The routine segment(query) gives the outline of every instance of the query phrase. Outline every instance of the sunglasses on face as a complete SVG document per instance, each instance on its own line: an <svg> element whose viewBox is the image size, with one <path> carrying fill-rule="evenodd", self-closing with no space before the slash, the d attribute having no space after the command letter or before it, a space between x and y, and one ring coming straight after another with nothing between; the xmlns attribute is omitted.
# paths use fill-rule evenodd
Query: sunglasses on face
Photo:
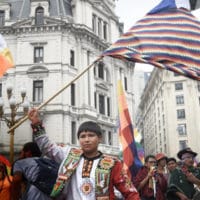
<svg viewBox="0 0 200 200"><path fill-rule="evenodd" d="M185 156L187 157L183 157L182 160L184 160L189 159L194 160L194 157L192 156Z"/></svg>

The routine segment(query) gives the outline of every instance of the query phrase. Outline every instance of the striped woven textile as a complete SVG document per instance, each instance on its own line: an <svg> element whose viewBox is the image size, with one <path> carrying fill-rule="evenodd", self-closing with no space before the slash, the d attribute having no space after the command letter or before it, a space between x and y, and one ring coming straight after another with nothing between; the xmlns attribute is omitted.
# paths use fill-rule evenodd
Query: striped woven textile
<svg viewBox="0 0 200 200"><path fill-rule="evenodd" d="M157 67L175 72L184 75L193 79L200 80L200 22L188 10L181 8L176 8L175 0L163 0L160 4L153 9L142 19L137 22L129 31L124 34L113 44L109 48L103 52L102 56L109 56L130 61L150 64Z"/></svg>
<svg viewBox="0 0 200 200"><path fill-rule="evenodd" d="M125 94L124 94L122 85L121 81L118 81L118 94L119 120L120 124L119 129L119 136L120 142L122 146L123 162L123 167L129 176L131 178L135 177L138 171L143 164L142 163L138 156L138 154L134 137L133 127L132 125L130 116L126 100Z"/></svg>

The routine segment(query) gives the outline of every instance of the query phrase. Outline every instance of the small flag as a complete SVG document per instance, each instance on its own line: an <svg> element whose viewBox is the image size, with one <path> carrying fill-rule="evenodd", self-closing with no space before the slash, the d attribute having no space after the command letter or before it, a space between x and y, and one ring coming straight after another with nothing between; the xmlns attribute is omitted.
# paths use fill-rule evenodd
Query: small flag
<svg viewBox="0 0 200 200"><path fill-rule="evenodd" d="M121 82L120 80L118 83L118 95L119 119L120 123L119 130L119 134L120 142L122 146L123 154L123 166L127 173L131 178L135 177L142 164L137 154L136 144L134 138L133 128L126 101L125 94L124 94Z"/></svg>
<svg viewBox="0 0 200 200"><path fill-rule="evenodd" d="M11 165L7 158L4 156L0 154L0 162L1 162L5 164L7 169L8 175L10 175L11 171Z"/></svg>
<svg viewBox="0 0 200 200"><path fill-rule="evenodd" d="M144 163L144 157L145 159L144 149L140 142L141 142L141 135L138 131L136 127L134 130L134 137L136 142L136 146L137 152L139 158L142 163L143 165Z"/></svg>
<svg viewBox="0 0 200 200"><path fill-rule="evenodd" d="M10 52L4 39L0 33L0 77L4 76L3 75L7 70L9 68L13 67L14 65L11 53Z"/></svg>
<svg viewBox="0 0 200 200"><path fill-rule="evenodd" d="M153 9L142 19L137 22L129 31L125 33L113 44L109 48L103 52L102 56L110 56L121 59L130 61L150 64L162 69L166 69L191 78L193 79L200 80L200 61L199 57L200 53L200 23L190 12L190 11L183 8L177 8L176 5L175 0L163 0L160 4Z"/></svg>
<svg viewBox="0 0 200 200"><path fill-rule="evenodd" d="M144 163L144 156L145 158L144 153L144 149L142 145L138 142L136 142L136 146L137 152L139 158L142 163L143 165Z"/></svg>

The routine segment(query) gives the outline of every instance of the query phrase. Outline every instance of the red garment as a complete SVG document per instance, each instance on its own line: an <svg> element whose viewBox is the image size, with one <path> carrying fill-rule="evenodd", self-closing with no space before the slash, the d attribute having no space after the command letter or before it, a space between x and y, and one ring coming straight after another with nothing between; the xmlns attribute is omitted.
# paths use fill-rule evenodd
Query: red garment
<svg viewBox="0 0 200 200"><path fill-rule="evenodd" d="M10 176L9 176L10 182L7 177L6 176L4 180L0 180L0 186L1 184L0 193L0 200L10 200L11 198L11 183L10 181L12 181L12 177Z"/></svg>
<svg viewBox="0 0 200 200"><path fill-rule="evenodd" d="M114 200L114 189L113 191L114 186L121 192L125 199L126 200L140 200L139 194L134 186L125 172L124 174L122 168L122 164L120 161L116 161L116 162L113 168L112 168L110 180L109 190L110 196L109 195L109 200Z"/></svg>
<svg viewBox="0 0 200 200"><path fill-rule="evenodd" d="M158 172L155 176L156 182L156 200L165 200L165 193L167 189L167 183L166 179L163 174L158 174ZM142 167L137 174L133 181L137 189L142 180L144 180L146 176L147 176L149 171L148 168L144 167ZM139 192L140 192L141 197L148 198L153 197L154 193L153 189L151 188L149 188L149 182L147 182L144 186Z"/></svg>

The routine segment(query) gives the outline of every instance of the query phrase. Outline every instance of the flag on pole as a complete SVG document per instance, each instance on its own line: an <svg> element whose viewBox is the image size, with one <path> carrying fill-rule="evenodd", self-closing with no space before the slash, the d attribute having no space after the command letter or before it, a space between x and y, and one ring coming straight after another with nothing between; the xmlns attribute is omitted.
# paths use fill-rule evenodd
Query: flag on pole
<svg viewBox="0 0 200 200"><path fill-rule="evenodd" d="M13 60L10 52L4 39L0 33L0 77L2 77L5 72L6 72L8 68L10 68L14 66Z"/></svg>
<svg viewBox="0 0 200 200"><path fill-rule="evenodd" d="M125 95L123 91L123 87L122 86L121 81L118 81L118 98L119 116L119 120L120 124L119 129L119 134L120 142L122 146L123 162L123 166L126 171L131 178L135 177L142 164L139 158L138 158L135 140L134 137L133 128L126 101Z"/></svg>
<svg viewBox="0 0 200 200"><path fill-rule="evenodd" d="M193 79L200 80L200 23L190 12L190 11L183 8L177 8L176 5L175 0L163 0L160 4L153 9L142 19L137 22L129 31L125 33L113 44L109 48L103 52L102 56L110 56L121 59L130 61L150 64L162 69L166 69L191 78Z"/></svg>

